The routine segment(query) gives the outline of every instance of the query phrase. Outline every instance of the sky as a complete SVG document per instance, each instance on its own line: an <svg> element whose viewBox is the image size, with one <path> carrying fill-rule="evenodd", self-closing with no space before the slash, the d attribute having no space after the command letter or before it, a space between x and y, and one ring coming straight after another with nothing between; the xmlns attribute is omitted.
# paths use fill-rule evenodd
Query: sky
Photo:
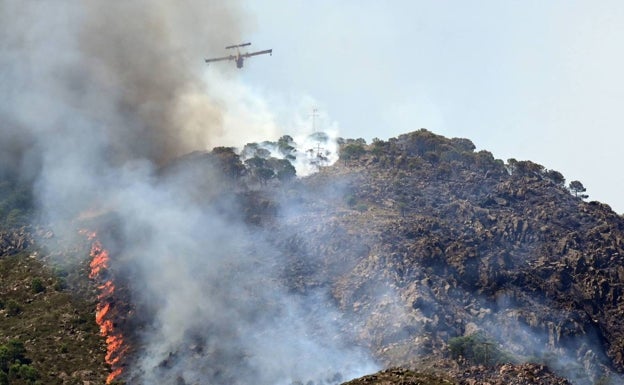
<svg viewBox="0 0 624 385"><path fill-rule="evenodd" d="M479 150L488 150L500 159L530 160L562 173L568 182L579 179L587 189L589 199L608 203L617 213L624 214L624 177L620 171L624 94L624 2L605 0L599 2L566 0L533 1L470 1L458 0L362 1L244 0L243 8L246 15L243 33L257 50L273 48L273 55L249 59L242 70L233 69L231 74L260 97L274 119L292 121L289 110L298 110L300 125L310 124L312 108L319 109L318 129L331 125L344 138L385 139L422 128L447 137L461 137L471 139Z"/></svg>

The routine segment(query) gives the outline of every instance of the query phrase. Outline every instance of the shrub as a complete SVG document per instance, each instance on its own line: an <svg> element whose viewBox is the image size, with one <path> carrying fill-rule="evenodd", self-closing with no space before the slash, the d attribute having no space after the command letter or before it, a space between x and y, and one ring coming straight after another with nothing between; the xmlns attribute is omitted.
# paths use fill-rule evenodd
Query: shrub
<svg viewBox="0 0 624 385"><path fill-rule="evenodd" d="M39 378L39 374L35 368L30 365L26 364L20 364L18 361L10 366L9 371L9 378L14 378L23 379L32 382Z"/></svg>
<svg viewBox="0 0 624 385"><path fill-rule="evenodd" d="M481 365L496 365L512 361L512 357L508 354L502 351L493 340L487 339L483 333L477 333L467 336L462 336L449 339L449 348L452 359L462 358L474 364Z"/></svg>
<svg viewBox="0 0 624 385"><path fill-rule="evenodd" d="M341 149L340 154L340 158L347 162L348 160L357 159L361 156L366 152L362 144L348 144Z"/></svg>
<svg viewBox="0 0 624 385"><path fill-rule="evenodd" d="M31 280L31 288L34 293L40 293L44 291L45 291L45 286L42 279L38 277L36 277Z"/></svg>
<svg viewBox="0 0 624 385"><path fill-rule="evenodd" d="M555 184L560 186L564 186L565 182L565 179L563 175L559 172L555 170L549 170L545 172L545 174L546 178L550 179Z"/></svg>
<svg viewBox="0 0 624 385"><path fill-rule="evenodd" d="M11 299L6 302L6 306L7 314L10 316L14 316L20 313L22 309L21 308L21 307L15 300Z"/></svg>
<svg viewBox="0 0 624 385"><path fill-rule="evenodd" d="M353 194L347 194L349 195L345 196L345 203L351 208L353 208L357 203L357 199L355 195Z"/></svg>
<svg viewBox="0 0 624 385"><path fill-rule="evenodd" d="M65 279L61 277L58 277L53 287L55 291L62 291L67 287L67 283Z"/></svg>
<svg viewBox="0 0 624 385"><path fill-rule="evenodd" d="M15 340L10 340L6 345L0 345L0 371L4 372L8 372L13 364L18 363L31 363L25 356L25 349L23 344L19 341Z"/></svg>

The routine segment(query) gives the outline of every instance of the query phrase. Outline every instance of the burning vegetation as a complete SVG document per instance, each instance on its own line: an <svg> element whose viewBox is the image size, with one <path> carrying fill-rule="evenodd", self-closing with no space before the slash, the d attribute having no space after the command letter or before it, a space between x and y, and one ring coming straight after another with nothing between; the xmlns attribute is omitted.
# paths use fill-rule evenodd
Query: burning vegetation
<svg viewBox="0 0 624 385"><path fill-rule="evenodd" d="M110 262L109 252L106 250L98 239L95 232L87 232L88 239L92 241L90 253L91 260L89 278L93 280L99 285L95 315L96 322L100 329L100 335L105 339L106 345L106 349L105 362L111 367L111 372L106 379L106 383L110 384L122 374L123 369L122 360L127 351L122 332L116 325L113 319L113 313L111 310L115 304L115 286L108 271Z"/></svg>

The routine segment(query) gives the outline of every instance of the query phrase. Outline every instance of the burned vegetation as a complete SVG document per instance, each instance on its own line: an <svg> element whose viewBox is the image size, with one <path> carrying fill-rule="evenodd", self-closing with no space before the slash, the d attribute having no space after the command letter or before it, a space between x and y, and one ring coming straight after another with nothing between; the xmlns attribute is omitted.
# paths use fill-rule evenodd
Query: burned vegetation
<svg viewBox="0 0 624 385"><path fill-rule="evenodd" d="M465 384L488 383L533 384L566 384L617 383L624 368L624 335L622 293L624 274L624 220L603 203L588 201L581 182L567 185L563 174L529 161L498 160L466 139L446 138L421 129L386 141L340 140L340 160L333 164L317 164L318 172L304 178L253 143L243 153L224 147L183 156L155 170L151 183L186 210L180 222L176 215L145 228L140 210L132 218L111 210L82 223L98 228L103 244L111 249L111 259L98 276L92 262L101 252L90 251L92 259L53 269L60 247L87 255L94 241L78 235L70 247L43 224L23 226L8 223L2 236L1 345L23 346L21 363L34 369L5 371L11 383L71 383L78 381L133 383L154 373L172 383L242 383L253 377L268 382L281 378L292 383L336 384L371 369L397 367L349 383ZM259 374L257 365L270 363L270 343L304 353L306 344L294 343L303 335L322 344L306 346L348 367L350 361L371 362L369 366L312 374L316 370L276 367ZM177 313L187 316L177 322L185 327L176 341L164 346L148 338ZM156 242L171 231L182 239L166 246L167 255L143 241ZM288 162L294 148L290 136L273 143ZM186 294L188 286L198 290L192 306L170 293ZM111 353L111 335L124 336L122 353ZM230 319L207 312L207 305L237 315ZM157 268L181 269L186 283ZM70 370L53 359L59 353L77 369ZM168 202L161 207L165 213L172 204ZM108 305L111 315L101 316Z"/></svg>

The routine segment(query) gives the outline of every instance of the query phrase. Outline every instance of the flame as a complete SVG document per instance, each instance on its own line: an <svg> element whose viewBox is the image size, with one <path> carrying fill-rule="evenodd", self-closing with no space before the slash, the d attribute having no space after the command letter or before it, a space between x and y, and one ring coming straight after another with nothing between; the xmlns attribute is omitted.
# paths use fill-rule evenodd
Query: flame
<svg viewBox="0 0 624 385"><path fill-rule="evenodd" d="M105 357L105 362L110 366L112 371L107 377L106 384L110 384L118 377L122 374L123 369L119 365L127 350L124 341L122 333L116 328L114 323L110 318L110 311L113 305L113 296L115 292L115 287L113 281L107 278L106 272L109 267L110 258L108 252L97 238L97 233L81 230L80 233L87 236L89 240L93 241L90 253L91 260L89 278L98 281L105 281L98 288L98 303L96 306L96 314L95 318L96 322L100 328L100 335L105 338L107 349Z"/></svg>
<svg viewBox="0 0 624 385"><path fill-rule="evenodd" d="M91 270L88 278L94 279L98 278L102 271L108 268L109 258L108 252L104 249L99 241L95 240L92 245L91 252L90 254L92 258L90 265Z"/></svg>

